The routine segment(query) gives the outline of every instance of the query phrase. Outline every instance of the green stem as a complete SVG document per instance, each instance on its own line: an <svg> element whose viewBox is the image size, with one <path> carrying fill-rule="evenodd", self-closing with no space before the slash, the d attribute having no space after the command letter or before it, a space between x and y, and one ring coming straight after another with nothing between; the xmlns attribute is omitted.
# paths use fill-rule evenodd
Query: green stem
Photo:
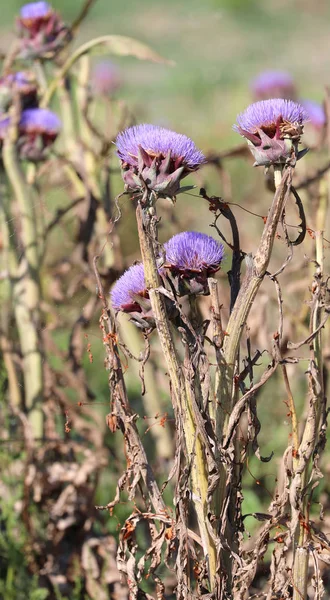
<svg viewBox="0 0 330 600"><path fill-rule="evenodd" d="M94 197L97 201L95 231L101 249L100 253L102 258L103 266L109 269L114 266L115 260L115 255L112 244L109 239L109 225L103 203L103 196L99 180L99 166L97 163L96 155L91 149L95 147L96 139L89 127L84 116L85 110L88 105L88 92L90 69L90 59L88 55L81 56L78 74L78 83L76 93L78 110L77 115L79 132L82 142L82 146L81 150L85 174L88 187ZM97 140L98 145L100 140Z"/></svg>
<svg viewBox="0 0 330 600"><path fill-rule="evenodd" d="M21 393L14 361L13 358L13 346L11 341L10 330L12 299L12 295L10 275L17 266L15 254L13 249L15 237L8 207L8 190L6 185L1 182L0 197L0 227L2 246L2 250L0 254L0 272L1 276L0 285L1 321L0 345L8 378L9 396L10 403L18 408L21 407Z"/></svg>
<svg viewBox="0 0 330 600"><path fill-rule="evenodd" d="M25 401L34 435L38 438L42 437L43 429L42 412L37 405L41 403L43 395L43 375L41 341L39 336L40 326L40 303L41 295L39 277L39 260L37 240L36 222L32 195L27 185L18 159L16 147L16 128L14 124L9 130L3 145L3 161L8 179L13 189L19 210L20 216L22 249L18 249L18 253L23 250L23 258L17 259L18 267L15 276L11 276L16 324L18 329L23 358L24 381L25 387Z"/></svg>
<svg viewBox="0 0 330 600"><path fill-rule="evenodd" d="M141 253L144 267L146 287L149 291L149 295L163 354L165 359L170 380L172 396L176 418L181 420L181 427L184 435L187 455L191 460L191 482L192 500L196 513L204 551L208 560L210 588L214 589L216 581L216 569L217 557L216 548L207 526L207 499L208 477L205 457L201 440L197 433L197 429L194 414L193 400L191 396L193 392L179 360L177 354L168 318L164 297L159 290L160 280L157 268L154 246L155 233L152 229L151 222L152 217L156 221L156 216L150 217L147 208L143 210L139 202L136 213Z"/></svg>

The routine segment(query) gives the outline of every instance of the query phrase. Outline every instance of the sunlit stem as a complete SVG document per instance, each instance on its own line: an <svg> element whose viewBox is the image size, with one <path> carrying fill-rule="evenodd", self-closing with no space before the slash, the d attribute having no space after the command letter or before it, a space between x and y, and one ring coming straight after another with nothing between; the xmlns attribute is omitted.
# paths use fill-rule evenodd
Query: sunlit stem
<svg viewBox="0 0 330 600"><path fill-rule="evenodd" d="M25 398L25 403L29 413L29 418L35 437L42 438L43 430L43 421L40 406L43 396L43 371L42 364L43 360L40 333L40 304L41 296L39 276L39 260L34 202L30 189L26 182L17 154L16 142L15 110L13 106L12 124L4 141L3 148L3 161L7 176L13 190L19 211L21 230L21 236L22 248L17 248L17 271L10 277L12 282L15 317L19 335L23 359Z"/></svg>
<svg viewBox="0 0 330 600"><path fill-rule="evenodd" d="M311 349L314 379L317 373L317 382L312 381L311 386L312 399L299 451L299 456L301 464L301 477L300 492L305 494L302 500L302 508L300 521L296 531L295 540L294 567L293 571L294 577L294 586L293 600L306 600L307 595L309 549L308 545L309 537L309 517L310 493L306 491L312 458L312 451L316 446L318 438L320 419L324 397L322 342L322 328L313 339ZM324 261L324 244L323 231L318 229L315 233L316 249L315 255L316 265L316 276L313 283L313 288L321 290L316 299L316 306L312 308L311 332L318 329L322 320L324 311L322 300L321 287L323 283ZM327 210L327 203L321 203L317 220L318 224L325 225L325 218ZM308 451L308 458L306 458L306 447Z"/></svg>
<svg viewBox="0 0 330 600"><path fill-rule="evenodd" d="M81 151L87 183L89 189L98 203L96 210L96 218L95 231L101 249L100 253L102 257L103 267L108 268L113 267L115 259L113 248L109 238L109 226L106 215L105 208L103 204L102 192L99 179L100 167L97 161L97 155L94 150L96 140L88 125L84 112L88 105L89 84L90 72L90 57L87 55L81 57L79 65L78 80L78 84L76 92L77 103L78 109L77 114L79 133L82 143Z"/></svg>
<svg viewBox="0 0 330 600"><path fill-rule="evenodd" d="M11 278L17 270L17 263L15 251L15 236L12 219L10 215L9 207L8 186L2 181L3 177L3 172L1 169L0 196L0 231L2 247L0 255L0 285L1 323L0 346L8 378L9 398L10 403L18 408L21 407L21 390L18 379L18 375L13 356L13 347L10 324L11 320L12 294Z"/></svg>
<svg viewBox="0 0 330 600"><path fill-rule="evenodd" d="M218 369L216 375L216 399L217 403L216 414L216 433L221 444L227 432L229 417L236 398L235 379L237 360L241 338L250 310L264 277L270 260L278 224L282 214L289 193L292 176L292 167L288 166L283 172L282 165L275 165L274 170L274 176L276 191L267 219L257 251L254 257L246 256L246 273L227 325L221 355L218 361ZM221 477L216 495L216 516L221 516L226 492L225 468ZM226 561L228 556L223 557L227 572L229 567Z"/></svg>
<svg viewBox="0 0 330 600"><path fill-rule="evenodd" d="M191 492L192 500L196 513L205 555L208 559L210 588L214 589L216 577L216 549L207 527L207 513L206 498L208 485L206 463L201 441L197 432L193 404L191 396L193 392L183 370L183 366L178 357L168 317L164 296L160 293L159 288L161 283L157 268L155 252L155 233L152 223L156 224L156 217L155 210L150 200L147 208L142 208L139 202L136 213L141 253L144 267L146 287L149 291L149 296L160 342L171 384L172 397L176 419L182 422L178 425L184 434L187 455L191 461Z"/></svg>

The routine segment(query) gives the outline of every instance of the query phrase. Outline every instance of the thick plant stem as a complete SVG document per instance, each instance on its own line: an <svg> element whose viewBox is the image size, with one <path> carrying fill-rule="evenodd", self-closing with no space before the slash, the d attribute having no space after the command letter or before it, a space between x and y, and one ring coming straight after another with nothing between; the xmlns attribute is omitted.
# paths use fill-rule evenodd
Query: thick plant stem
<svg viewBox="0 0 330 600"><path fill-rule="evenodd" d="M16 249L23 257L17 256L18 268L11 275L13 290L14 309L23 358L23 362L25 397L25 402L29 415L29 420L35 437L40 438L43 433L43 421L40 406L43 395L43 379L42 354L40 334L40 301L41 297L39 277L39 259L37 241L36 218L30 190L26 183L19 161L16 150L15 139L16 134L15 129L11 128L4 142L3 151L3 161L8 179L13 189L20 213L21 235L22 248Z"/></svg>
<svg viewBox="0 0 330 600"><path fill-rule="evenodd" d="M171 391L176 417L182 421L181 425L184 435L187 454L191 459L191 484L192 500L196 513L204 551L208 560L210 588L214 589L216 578L216 549L207 527L207 496L208 482L205 458L201 441L198 434L195 419L193 401L191 397L192 391L189 383L184 375L183 367L178 358L167 314L164 296L159 292L160 280L157 268L154 245L156 241L152 223L156 223L156 215L151 216L147 209L142 209L139 202L136 213L141 253L143 260L146 286L149 291L149 295L162 350L166 363L171 384Z"/></svg>
<svg viewBox="0 0 330 600"><path fill-rule="evenodd" d="M290 493L294 517L301 506L301 512L296 518L297 524L295 532L294 564L293 573L293 600L306 600L307 593L309 551L309 513L310 495L306 489L314 449L318 441L319 430L322 407L324 400L323 364L322 347L322 328L311 341L310 380L310 406L304 431L298 454L299 460L295 471ZM323 293L324 249L323 231L315 231L316 247L316 258L317 268L312 288L314 296L311 319L311 333L317 330L322 322L324 310ZM319 214L318 223L325 225L326 205L319 205L325 219L322 219Z"/></svg>
<svg viewBox="0 0 330 600"><path fill-rule="evenodd" d="M1 324L0 345L8 378L9 396L10 403L17 408L21 408L21 392L14 360L13 359L13 345L10 339L10 319L12 299L12 294L10 276L11 271L17 268L16 258L13 248L13 240L15 239L11 221L8 210L7 186L1 184L0 193L0 229L2 245L2 251L0 254L0 272L2 275L0 285L1 319Z"/></svg>
<svg viewBox="0 0 330 600"><path fill-rule="evenodd" d="M220 444L226 435L231 411L235 403L236 391L234 383L236 365L242 333L253 302L264 278L270 260L277 227L290 191L292 176L292 166L287 166L282 177L282 167L275 167L275 181L276 191L255 257L249 256L246 259L247 270L226 328L222 350L218 360L218 369L216 375L216 385L215 389L217 405L216 410L216 433ZM226 496L227 474L225 467L220 474L219 484L215 494L215 513L217 517L227 518L223 513L224 500ZM231 559L225 550L222 559L223 568L227 574L227 591L230 595L231 581ZM232 537L233 533L227 526L227 537L231 536L230 542L231 546L235 546L235 541ZM220 524L223 531L224 523Z"/></svg>
<svg viewBox="0 0 330 600"><path fill-rule="evenodd" d="M97 174L99 167L97 163L96 154L92 151L95 141L86 121L85 114L85 109L88 105L88 94L90 74L90 59L87 54L80 59L80 66L78 74L78 84L76 94L76 100L79 107L78 116L79 135L82 141L82 155L86 180L89 190L98 203L96 210L95 232L100 243L103 266L107 268L113 267L115 260L114 250L108 238L109 225L107 219L103 203L102 192L98 179Z"/></svg>
<svg viewBox="0 0 330 600"><path fill-rule="evenodd" d="M254 257L247 257L247 271L228 323L223 346L223 360L217 373L216 392L218 403L217 420L216 427L219 440L223 437L232 406L233 386L235 363L243 330L253 302L265 275L270 259L277 227L290 191L290 187L292 176L292 168L288 166L279 185L279 175L276 176L277 189L268 216L258 249Z"/></svg>

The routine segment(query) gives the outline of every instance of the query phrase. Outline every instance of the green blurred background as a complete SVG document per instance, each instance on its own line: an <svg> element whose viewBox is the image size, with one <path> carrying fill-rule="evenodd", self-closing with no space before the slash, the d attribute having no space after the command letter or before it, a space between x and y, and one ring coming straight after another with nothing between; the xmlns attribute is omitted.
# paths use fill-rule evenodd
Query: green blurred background
<svg viewBox="0 0 330 600"><path fill-rule="evenodd" d="M173 68L134 61L130 59L116 60L124 69L125 94L132 104L141 107L149 120L166 124L192 134L200 146L223 148L236 138L230 128L237 114L247 102L250 79L263 69L286 68L295 76L302 95L321 100L323 85L329 83L329 36L330 4L325 0L310 2L302 0L170 0L164 2L157 0L98 0L90 12L76 43L94 36L113 33L132 36L151 45L157 51L176 62ZM23 2L14 1L9 3L1 2L1 49L6 49L14 18ZM69 23L75 18L83 3L79 0L55 0L51 3Z"/></svg>

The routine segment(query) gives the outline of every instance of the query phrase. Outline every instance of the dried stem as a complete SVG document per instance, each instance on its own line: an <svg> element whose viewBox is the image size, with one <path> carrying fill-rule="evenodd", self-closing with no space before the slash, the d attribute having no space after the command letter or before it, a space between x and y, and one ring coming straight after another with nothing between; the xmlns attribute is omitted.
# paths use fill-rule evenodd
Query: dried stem
<svg viewBox="0 0 330 600"><path fill-rule="evenodd" d="M309 526L309 514L310 494L308 490L308 479L312 457L318 440L321 411L325 401L324 393L322 345L322 330L319 326L322 322L324 309L324 286L323 281L324 259L324 252L323 231L317 231L315 235L316 243L316 262L317 268L312 288L313 294L311 317L311 334L318 330L317 335L313 335L310 344L311 356L309 370L309 383L310 405L305 427L298 453L299 460L296 466L290 492L290 498L292 510L291 532L295 534L295 547L293 577L294 591L293 600L306 600L307 596L309 549L308 544L310 535ZM321 205L321 209L326 215L326 211Z"/></svg>
<svg viewBox="0 0 330 600"><path fill-rule="evenodd" d="M127 392L121 363L119 353L115 323L112 317L106 301L102 283L97 268L98 255L93 260L95 274L100 296L103 306L103 313L100 320L101 329L104 329L104 334L103 340L107 353L109 364L109 385L111 393L110 411L113 413L114 421L117 425L117 414L119 419L118 427L122 429L126 440L127 461L136 467L143 480L154 508L156 512L166 514L166 507L149 463L135 423L135 419L128 401ZM109 508L109 506L102 508Z"/></svg>
<svg viewBox="0 0 330 600"><path fill-rule="evenodd" d="M145 365L143 379L145 383L145 393L142 398L143 403L146 413L149 418L154 419L157 415L161 414L163 410L160 393L156 378L156 369L154 364L150 364L149 361ZM150 432L154 439L158 458L170 460L173 455L173 442L170 431L167 426L162 426L157 423L150 428ZM140 352L141 346L141 335L138 329L134 324L127 321L120 329L120 335L136 355ZM137 374L139 369L139 363L134 360L132 362Z"/></svg>
<svg viewBox="0 0 330 600"><path fill-rule="evenodd" d="M192 501L196 511L200 533L203 543L205 555L208 560L210 585L212 590L215 584L217 559L215 546L207 526L207 490L208 486L207 473L202 443L197 433L193 402L191 397L192 389L178 358L168 318L164 296L159 292L160 280L156 263L155 249L156 239L156 225L157 219L153 208L143 209L139 202L136 213L141 253L143 260L146 286L148 290L157 329L171 384L171 393L178 427L184 431L187 456L191 459L191 481Z"/></svg>
<svg viewBox="0 0 330 600"><path fill-rule="evenodd" d="M292 175L292 167L288 166L285 171L280 184L277 189L267 220L258 249L254 257L246 257L247 271L228 323L223 348L223 355L224 361L223 368L218 369L216 390L219 406L217 424L217 434L220 441L222 439L225 422L228 422L228 416L231 410L233 387L233 382L235 363L243 330L254 299L264 278L270 259L277 226L290 191Z"/></svg>
<svg viewBox="0 0 330 600"><path fill-rule="evenodd" d="M286 202L289 195L292 177L292 167L288 165L285 169L283 176L281 168L275 170L276 191L256 255L246 257L247 271L231 314L226 330L222 351L222 355L216 375L216 396L217 400L216 419L216 434L220 443L227 434L230 416L236 397L235 379L236 363L242 334L250 309L266 273L270 259L277 228L280 219ZM216 515L222 515L226 491L227 480L224 473L220 478L218 489L216 493ZM227 571L227 580L228 592L231 585L231 576L232 560L225 551L222 559ZM234 549L235 543L233 532L228 530L227 536L231 535L230 542Z"/></svg>

